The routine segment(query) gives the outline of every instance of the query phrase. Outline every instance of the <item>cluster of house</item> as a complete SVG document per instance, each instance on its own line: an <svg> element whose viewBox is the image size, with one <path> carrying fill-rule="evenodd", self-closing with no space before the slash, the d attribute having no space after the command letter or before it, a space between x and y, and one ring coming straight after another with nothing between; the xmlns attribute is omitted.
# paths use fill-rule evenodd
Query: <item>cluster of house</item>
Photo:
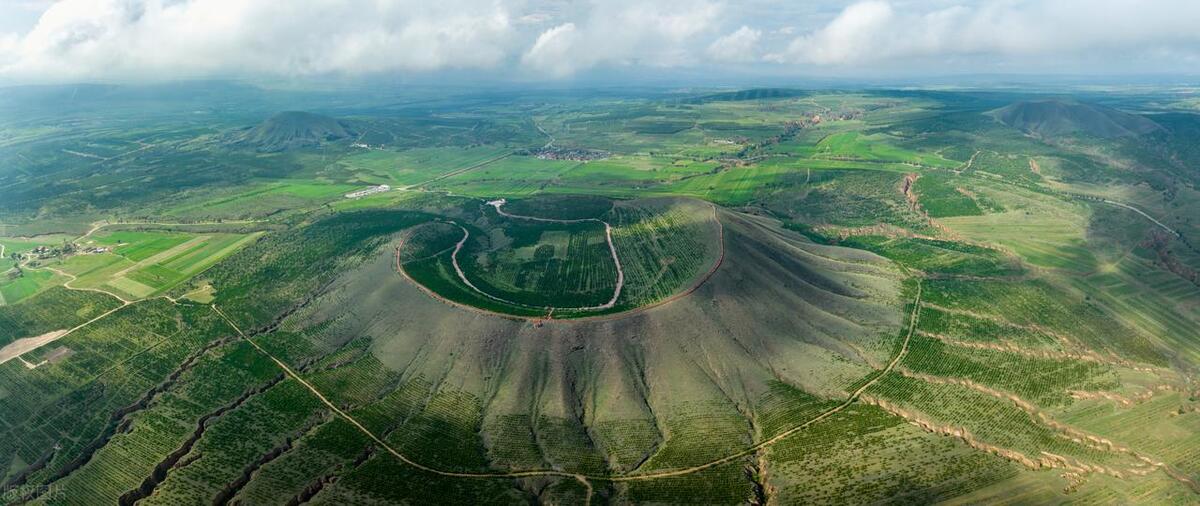
<svg viewBox="0 0 1200 506"><path fill-rule="evenodd" d="M534 156L540 159L551 160L588 161L607 158L609 153L599 150L580 148L566 148L545 147L516 153L520 154Z"/></svg>
<svg viewBox="0 0 1200 506"><path fill-rule="evenodd" d="M39 259L53 258L65 254L79 253L86 254L97 254L109 252L111 248L98 246L81 248L73 243L65 243L62 247L40 246L33 248L30 252L31 255Z"/></svg>
<svg viewBox="0 0 1200 506"><path fill-rule="evenodd" d="M59 256L66 247L62 248L43 246L39 246L34 248L30 251L30 255L39 259L45 259Z"/></svg>
<svg viewBox="0 0 1200 506"><path fill-rule="evenodd" d="M384 185L373 186L365 189L359 190L345 194L345 198L358 198L378 193L387 192L392 188L388 185L384 184Z"/></svg>

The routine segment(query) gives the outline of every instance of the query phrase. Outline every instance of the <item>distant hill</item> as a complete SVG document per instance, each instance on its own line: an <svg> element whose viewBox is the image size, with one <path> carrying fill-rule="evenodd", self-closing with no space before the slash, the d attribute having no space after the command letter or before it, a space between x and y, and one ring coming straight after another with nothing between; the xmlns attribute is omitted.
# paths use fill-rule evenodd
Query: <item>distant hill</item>
<svg viewBox="0 0 1200 506"><path fill-rule="evenodd" d="M758 88L736 91L715 93L686 99L682 100L681 103L692 104L699 104L713 102L732 101L760 100L806 96L810 93L802 90L775 88Z"/></svg>
<svg viewBox="0 0 1200 506"><path fill-rule="evenodd" d="M1035 135L1046 137L1080 134L1106 138L1138 136L1159 130L1163 128L1153 121L1141 116L1098 105L1062 100L1045 100L1017 102L991 112L992 116L1002 123Z"/></svg>
<svg viewBox="0 0 1200 506"><path fill-rule="evenodd" d="M351 137L353 133L344 123L334 118L317 114L299 111L286 111L275 114L260 124L242 133L234 144L252 146L261 151L281 151L295 148L317 146L324 142Z"/></svg>

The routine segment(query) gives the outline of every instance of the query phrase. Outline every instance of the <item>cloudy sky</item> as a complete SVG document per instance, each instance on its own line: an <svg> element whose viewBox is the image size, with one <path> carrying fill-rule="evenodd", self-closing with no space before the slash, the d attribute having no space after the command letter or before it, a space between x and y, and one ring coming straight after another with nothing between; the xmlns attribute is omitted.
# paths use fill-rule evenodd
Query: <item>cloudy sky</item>
<svg viewBox="0 0 1200 506"><path fill-rule="evenodd" d="M506 79L566 80L613 71L668 75L677 70L773 75L874 77L969 74L1196 74L1200 66L1200 0L815 0L175 0L0 0L0 82L128 81L206 77L269 77L411 75L444 71Z"/></svg>

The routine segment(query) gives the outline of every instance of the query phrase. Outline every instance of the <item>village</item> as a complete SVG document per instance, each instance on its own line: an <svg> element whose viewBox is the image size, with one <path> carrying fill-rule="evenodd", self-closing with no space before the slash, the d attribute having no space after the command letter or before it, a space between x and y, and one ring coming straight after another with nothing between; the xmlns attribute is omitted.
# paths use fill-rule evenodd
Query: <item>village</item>
<svg viewBox="0 0 1200 506"><path fill-rule="evenodd" d="M98 246L92 247L81 247L75 243L65 242L61 247L45 246L45 245L36 247L29 252L30 256L41 260L76 254L97 254L109 252L111 248Z"/></svg>
<svg viewBox="0 0 1200 506"><path fill-rule="evenodd" d="M25 275L23 267L30 267L37 268L40 261L81 254L102 254L110 251L109 247L90 246L84 247L72 242L65 242L60 246L52 246L42 245L34 248L25 253L12 252L9 257L14 263L4 274L9 279L21 278Z"/></svg>
<svg viewBox="0 0 1200 506"><path fill-rule="evenodd" d="M532 156L544 160L588 161L608 158L610 156L607 152L598 150L582 148L558 148L549 146L535 149L519 151L515 154Z"/></svg>

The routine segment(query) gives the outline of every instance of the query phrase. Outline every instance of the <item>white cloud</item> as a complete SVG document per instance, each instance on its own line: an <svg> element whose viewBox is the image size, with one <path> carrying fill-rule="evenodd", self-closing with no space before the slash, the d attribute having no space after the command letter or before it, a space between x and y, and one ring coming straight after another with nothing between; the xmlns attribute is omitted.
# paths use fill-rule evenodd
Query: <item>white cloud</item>
<svg viewBox="0 0 1200 506"><path fill-rule="evenodd" d="M513 32L506 9L498 3L464 0L359 0L349 1L313 0L280 2L265 0L63 0L50 7L27 35L0 41L0 77L55 79L107 77L189 76L223 74L266 74L299 75L346 72L355 73L391 70L427 70L449 67L474 68L498 66L512 50Z"/></svg>
<svg viewBox="0 0 1200 506"><path fill-rule="evenodd" d="M993 0L924 10L919 3L897 4L882 0L868 0L848 6L823 27L793 39L785 50L769 56L770 61L853 66L887 61L900 62L913 59L971 57L976 64L985 63L992 57L1038 60L1078 57L1085 54L1118 51L1127 54L1150 52L1165 46L1193 52L1200 48L1200 32L1195 26L1200 17L1200 3L1192 0L1047 0L1043 1Z"/></svg>
<svg viewBox="0 0 1200 506"><path fill-rule="evenodd" d="M712 60L720 62L746 62L758 60L758 43L762 36L762 32L744 25L736 31L717 39L708 46L706 53Z"/></svg>
<svg viewBox="0 0 1200 506"><path fill-rule="evenodd" d="M534 12L521 16L517 20L517 24L533 25L537 25L545 23L553 19L553 17L550 13L544 12Z"/></svg>
<svg viewBox="0 0 1200 506"><path fill-rule="evenodd" d="M567 76L577 71L580 64L589 64L593 62L583 62L573 56L581 42L581 37L574 23L569 22L546 30L540 35L530 50L524 55L523 62L528 66L542 70L557 76Z"/></svg>
<svg viewBox="0 0 1200 506"><path fill-rule="evenodd" d="M820 73L822 68L953 72L958 71L1052 69L1101 72L1133 68L1188 72L1200 56L1200 0L867 0L847 5L845 0L825 0L813 3L776 0L269 0L59 0L0 0L0 78L3 82L246 76L292 76L469 69L565 77L596 67L672 68L702 64L754 63Z"/></svg>
<svg viewBox="0 0 1200 506"><path fill-rule="evenodd" d="M570 75L580 70L602 65L624 65L673 66L690 64L696 62L695 48L700 35L714 30L721 8L719 4L704 0L669 0L649 2L619 0L615 1L597 1L576 21L564 23L542 32L531 47L522 57L522 63L527 67L561 77Z"/></svg>

